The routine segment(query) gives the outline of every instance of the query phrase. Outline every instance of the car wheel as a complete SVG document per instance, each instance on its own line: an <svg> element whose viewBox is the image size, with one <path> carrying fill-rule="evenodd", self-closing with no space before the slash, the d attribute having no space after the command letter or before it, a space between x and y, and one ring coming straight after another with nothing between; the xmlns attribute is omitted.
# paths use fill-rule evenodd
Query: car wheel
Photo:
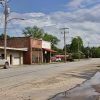
<svg viewBox="0 0 100 100"><path fill-rule="evenodd" d="M5 62L4 69L8 69L9 67L9 63L7 62Z"/></svg>

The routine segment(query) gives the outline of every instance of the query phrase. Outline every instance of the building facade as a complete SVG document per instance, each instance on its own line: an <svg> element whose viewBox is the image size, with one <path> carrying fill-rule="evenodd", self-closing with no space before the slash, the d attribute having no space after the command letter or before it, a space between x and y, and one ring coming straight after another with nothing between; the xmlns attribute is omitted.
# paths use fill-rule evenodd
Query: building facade
<svg viewBox="0 0 100 100"><path fill-rule="evenodd" d="M28 50L25 48L12 48L8 47L10 48L7 47L7 59L10 65L19 65L23 64L23 52L26 52ZM4 47L1 47L0 45L0 59L4 59Z"/></svg>
<svg viewBox="0 0 100 100"><path fill-rule="evenodd" d="M27 64L42 63L49 63L50 61L50 56L52 52L56 52L53 50L51 50L51 43L46 41L44 41L40 39L34 39L31 37L14 37L7 40L7 47L12 48L16 48L16 52L14 50L16 57L14 58L18 59L16 58L21 58L17 55L22 55L22 58L20 59L23 59L23 64ZM0 46L4 46L4 41L2 40L0 40ZM21 54L16 53L18 52L17 48L18 49L24 49L24 51L21 51ZM9 54L8 51L7 49L7 54ZM17 60L14 62L18 62ZM25 50L26 48L26 52Z"/></svg>

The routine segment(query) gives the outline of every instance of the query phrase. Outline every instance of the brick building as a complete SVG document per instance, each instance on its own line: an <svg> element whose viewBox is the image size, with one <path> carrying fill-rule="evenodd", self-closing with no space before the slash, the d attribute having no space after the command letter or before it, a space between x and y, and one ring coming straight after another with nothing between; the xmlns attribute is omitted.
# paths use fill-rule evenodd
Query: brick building
<svg viewBox="0 0 100 100"><path fill-rule="evenodd" d="M7 47L14 48L18 48L16 49L20 48L21 49L26 48L27 50L28 51L23 51L23 64L27 64L40 63L46 62L48 63L50 62L50 58L51 52L56 52L53 50L51 50L51 46L50 42L47 42L40 39L41 40L37 39L34 39L30 37L14 37L7 40ZM4 41L2 40L0 40L0 46L4 46Z"/></svg>

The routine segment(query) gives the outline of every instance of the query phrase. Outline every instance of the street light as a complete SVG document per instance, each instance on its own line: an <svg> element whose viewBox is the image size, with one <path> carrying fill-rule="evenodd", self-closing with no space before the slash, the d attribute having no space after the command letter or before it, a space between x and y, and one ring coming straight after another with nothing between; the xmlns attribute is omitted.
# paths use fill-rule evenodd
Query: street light
<svg viewBox="0 0 100 100"><path fill-rule="evenodd" d="M0 5L1 3L4 8L4 59L8 59L6 57L6 53L7 41L7 20L10 13L10 8L8 6L8 1L6 0L0 0Z"/></svg>
<svg viewBox="0 0 100 100"><path fill-rule="evenodd" d="M26 20L22 18L12 18L8 20L7 23L10 22L10 21L15 19L16 20Z"/></svg>
<svg viewBox="0 0 100 100"><path fill-rule="evenodd" d="M7 55L6 49L7 45L7 20L10 13L10 8L8 6L8 1L6 0L1 0L3 1L2 4L4 7L4 20L5 18L4 23L4 59L8 59L7 58L6 54Z"/></svg>
<svg viewBox="0 0 100 100"><path fill-rule="evenodd" d="M0 5L1 3L4 8L4 59L7 59L7 48L6 50L7 46L7 26L8 22L9 22L14 19L16 19L25 20L21 18L12 18L8 20L8 19L10 12L10 8L8 6L8 2L10 1L6 0L0 0Z"/></svg>

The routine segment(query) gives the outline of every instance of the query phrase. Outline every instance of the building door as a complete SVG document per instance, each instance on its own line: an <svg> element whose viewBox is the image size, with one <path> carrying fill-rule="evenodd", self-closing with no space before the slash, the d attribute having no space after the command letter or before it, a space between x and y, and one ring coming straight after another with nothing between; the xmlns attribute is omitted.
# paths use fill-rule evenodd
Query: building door
<svg viewBox="0 0 100 100"><path fill-rule="evenodd" d="M4 54L1 54L1 58L4 59Z"/></svg>
<svg viewBox="0 0 100 100"><path fill-rule="evenodd" d="M12 64L12 55L10 55L10 64Z"/></svg>
<svg viewBox="0 0 100 100"><path fill-rule="evenodd" d="M20 57L14 57L13 65L20 65Z"/></svg>
<svg viewBox="0 0 100 100"><path fill-rule="evenodd" d="M19 53L16 53L12 56L14 57L13 61L13 65L20 65L20 57Z"/></svg>

